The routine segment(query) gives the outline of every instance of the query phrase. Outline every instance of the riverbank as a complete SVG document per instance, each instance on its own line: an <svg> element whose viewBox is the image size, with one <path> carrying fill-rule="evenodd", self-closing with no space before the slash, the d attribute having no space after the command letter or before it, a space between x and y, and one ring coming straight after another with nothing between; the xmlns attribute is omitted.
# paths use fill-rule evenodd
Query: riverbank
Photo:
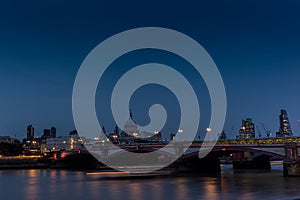
<svg viewBox="0 0 300 200"><path fill-rule="evenodd" d="M41 156L24 156L20 155L22 156L14 156L0 157L0 169L33 169L50 168L51 166L52 159L45 158Z"/></svg>

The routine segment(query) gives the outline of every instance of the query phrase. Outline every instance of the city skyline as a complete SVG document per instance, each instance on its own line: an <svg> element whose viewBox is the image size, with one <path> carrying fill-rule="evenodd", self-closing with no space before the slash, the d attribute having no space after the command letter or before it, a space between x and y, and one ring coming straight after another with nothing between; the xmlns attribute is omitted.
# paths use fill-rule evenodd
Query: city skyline
<svg viewBox="0 0 300 200"><path fill-rule="evenodd" d="M224 129L230 138L237 136L242 118L252 118L255 124L264 124L274 135L279 129L279 116L281 108L287 110L294 135L300 136L300 112L299 107L300 97L298 93L300 85L300 59L297 53L300 49L300 23L299 2L293 1L238 2L240 1L218 2L218 8L214 2L201 2L193 1L188 4L173 2L153 2L145 7L138 0L127 4L120 2L93 2L89 5L74 2L46 1L41 4L34 1L13 3L0 3L0 24L2 28L0 35L0 81L1 94L0 135L17 135L17 138L25 138L27 126L31 124L36 127L35 132L41 135L43 130L48 127L56 126L58 135L66 135L75 128L72 115L72 90L76 74L83 60L92 49L101 42L112 35L132 28L150 26L165 27L179 31L192 37L204 47L213 59L220 71L226 88L228 105L227 115ZM209 101L203 81L187 68L181 69L173 55L167 55L160 52L136 52L118 60L107 74L107 81L113 84L120 75L134 65L147 61L160 61L180 70L194 83L203 104L206 105ZM135 94L131 105L136 121L143 124L149 120L144 116L149 105L160 102L164 105L170 100L171 104L166 106L174 116L178 113L172 94L157 86L146 88L150 95L164 93L166 99L144 99L140 90ZM98 87L97 96L97 112L108 132L113 132L115 125L110 119L108 100L102 101L102 96L107 97L112 86ZM200 105L203 123L200 131L205 129L210 108ZM177 117L171 117L170 126L178 121ZM164 138L169 138L168 127ZM182 65L187 66L183 61L179 61Z"/></svg>
<svg viewBox="0 0 300 200"><path fill-rule="evenodd" d="M282 109L279 116L279 130L273 133L270 129L267 130L264 124L253 123L251 118L242 119L242 123L239 127L238 133L235 135L230 135L233 137L228 138L227 133L223 130L219 135L220 139L224 141L224 138L241 140L265 138L281 138L298 136L299 135L294 135L292 130L290 124L286 110ZM109 138L114 135L118 137L125 133L130 133L130 135L135 134L140 134L135 121L133 119L133 115L130 111L129 119L125 122L124 127L118 127L116 124L112 132L110 128L107 133L105 126L102 126L99 136L100 138L102 133ZM25 139L30 140L42 138L56 138L56 129L53 125L50 129L44 128L42 132L35 133L35 127L31 124L27 126L27 137L18 139ZM58 137L73 135L75 132L76 136L78 134L76 129L71 130L67 133L59 135ZM168 137L174 137L176 133L170 132L165 134L164 140L169 141ZM212 128L206 128L205 132L210 132ZM154 133L144 132L146 131L141 131L142 134L145 133L152 135ZM127 130L130 125L130 129L134 126L134 131L130 130ZM180 129L179 128L178 133L182 133L185 131ZM160 133L160 136L162 133L158 131L155 131L154 134ZM195 138L195 140L199 140L198 134ZM202 141L205 138L201 138ZM121 131L121 134L118 133ZM144 137L147 138L148 136ZM13 136L16 137L16 135Z"/></svg>

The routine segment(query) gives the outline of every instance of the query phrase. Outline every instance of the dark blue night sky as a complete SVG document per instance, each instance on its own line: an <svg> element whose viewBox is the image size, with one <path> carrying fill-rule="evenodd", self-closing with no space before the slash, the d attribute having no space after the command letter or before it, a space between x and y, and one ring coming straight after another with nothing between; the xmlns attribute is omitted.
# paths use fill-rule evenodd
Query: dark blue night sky
<svg viewBox="0 0 300 200"><path fill-rule="evenodd" d="M300 11L300 1L236 1L232 0L224 1L66 1L57 0L45 1L20 1L0 2L0 89L1 93L0 104L0 135L15 135L19 138L25 137L27 125L32 124L36 127L37 134L41 135L44 128L57 127L58 135L66 135L71 130L75 128L72 116L72 90L77 71L84 59L91 50L102 41L115 34L132 28L149 26L164 27L176 30L186 34L198 41L207 51L213 59L221 72L226 88L228 104L226 123L224 129L229 133L229 137L234 138L243 117L252 117L263 133L261 122L274 133L278 128L278 116L281 108L287 109L291 122L292 127L296 135L300 135L300 123L296 123L300 116ZM137 91L132 101L132 109L137 122L142 123L147 123L147 119L143 117L149 105L160 100L145 98ZM103 116L107 115L107 119L101 119L109 132L113 130L114 124L108 120L111 114L107 110L106 101L99 100L103 91L99 85L97 96L97 111ZM160 59L156 52L149 52L150 56L143 57L143 51L136 61L130 54L127 58L120 58L121 65L130 64L146 59ZM176 100L162 100L161 104L172 103L166 107L176 114ZM203 88L203 84L197 77L193 77L192 71L185 71L199 88ZM165 89L157 86L147 88L153 95ZM162 62L172 64L172 55L162 57ZM109 80L113 81L119 74L108 72ZM170 119L170 125L178 120L174 115ZM172 95L165 91L166 99L172 99ZM205 118L205 112L210 108L202 108L204 112L201 118ZM198 96L207 96L207 90L202 93ZM205 105L207 97L203 97ZM144 106L138 102L145 102Z"/></svg>

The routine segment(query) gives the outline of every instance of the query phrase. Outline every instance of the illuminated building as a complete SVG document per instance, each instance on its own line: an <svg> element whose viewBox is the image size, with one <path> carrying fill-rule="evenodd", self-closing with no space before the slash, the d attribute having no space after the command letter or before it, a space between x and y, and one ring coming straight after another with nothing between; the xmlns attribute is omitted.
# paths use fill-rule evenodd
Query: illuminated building
<svg viewBox="0 0 300 200"><path fill-rule="evenodd" d="M138 137L139 135L139 131L136 124L133 120L131 111L130 114L129 118L126 122L124 126L124 128L121 134L122 137L126 137L131 136Z"/></svg>
<svg viewBox="0 0 300 200"><path fill-rule="evenodd" d="M161 132L157 131L153 132L141 131L138 130L138 127L134 121L132 115L131 111L130 114L129 118L126 122L122 131L120 135L119 140L122 143L134 143L132 142L138 143L142 143L157 142L161 142L162 140L162 136ZM111 141L117 139L118 133L118 132L109 136ZM111 138L111 137L115 137L113 138ZM115 131L116 132L116 128Z"/></svg>
<svg viewBox="0 0 300 200"><path fill-rule="evenodd" d="M276 137L288 137L293 136L292 130L290 124L287 112L287 111L283 109L282 108L281 113L279 116L279 124L280 122L279 132L276 133Z"/></svg>
<svg viewBox="0 0 300 200"><path fill-rule="evenodd" d="M119 143L119 129L117 125L116 125L113 133L109 134L108 136L109 140L113 142L114 143Z"/></svg>
<svg viewBox="0 0 300 200"><path fill-rule="evenodd" d="M253 121L252 123L252 118L247 118L242 120L242 125L240 129L239 130L239 134L237 138L238 139L254 139L255 137L255 127Z"/></svg>
<svg viewBox="0 0 300 200"><path fill-rule="evenodd" d="M73 150L84 149L84 144L83 146L85 139L81 137L80 137L77 135L72 135L68 136L53 138L47 138L46 141L46 149L54 151L55 150Z"/></svg>
<svg viewBox="0 0 300 200"><path fill-rule="evenodd" d="M130 114L129 118L126 122L122 131L120 135L120 141L123 143L130 143L134 142L134 137L139 137L139 131L136 124L133 120L131 111Z"/></svg>
<svg viewBox="0 0 300 200"><path fill-rule="evenodd" d="M3 143L16 144L21 142L17 140L18 139L12 138L9 136L0 136L0 143Z"/></svg>

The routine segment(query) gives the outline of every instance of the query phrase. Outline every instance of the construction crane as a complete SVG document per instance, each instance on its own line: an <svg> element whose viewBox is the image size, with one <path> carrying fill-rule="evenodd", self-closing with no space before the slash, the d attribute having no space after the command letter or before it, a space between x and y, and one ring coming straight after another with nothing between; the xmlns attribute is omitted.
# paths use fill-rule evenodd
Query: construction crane
<svg viewBox="0 0 300 200"><path fill-rule="evenodd" d="M270 130L267 130L264 125L265 124L261 123L262 126L265 131L268 138L272 135Z"/></svg>
<svg viewBox="0 0 300 200"><path fill-rule="evenodd" d="M256 125L257 132L259 133L258 137L261 138L262 134L261 136L261 131L259 129L258 125Z"/></svg>

